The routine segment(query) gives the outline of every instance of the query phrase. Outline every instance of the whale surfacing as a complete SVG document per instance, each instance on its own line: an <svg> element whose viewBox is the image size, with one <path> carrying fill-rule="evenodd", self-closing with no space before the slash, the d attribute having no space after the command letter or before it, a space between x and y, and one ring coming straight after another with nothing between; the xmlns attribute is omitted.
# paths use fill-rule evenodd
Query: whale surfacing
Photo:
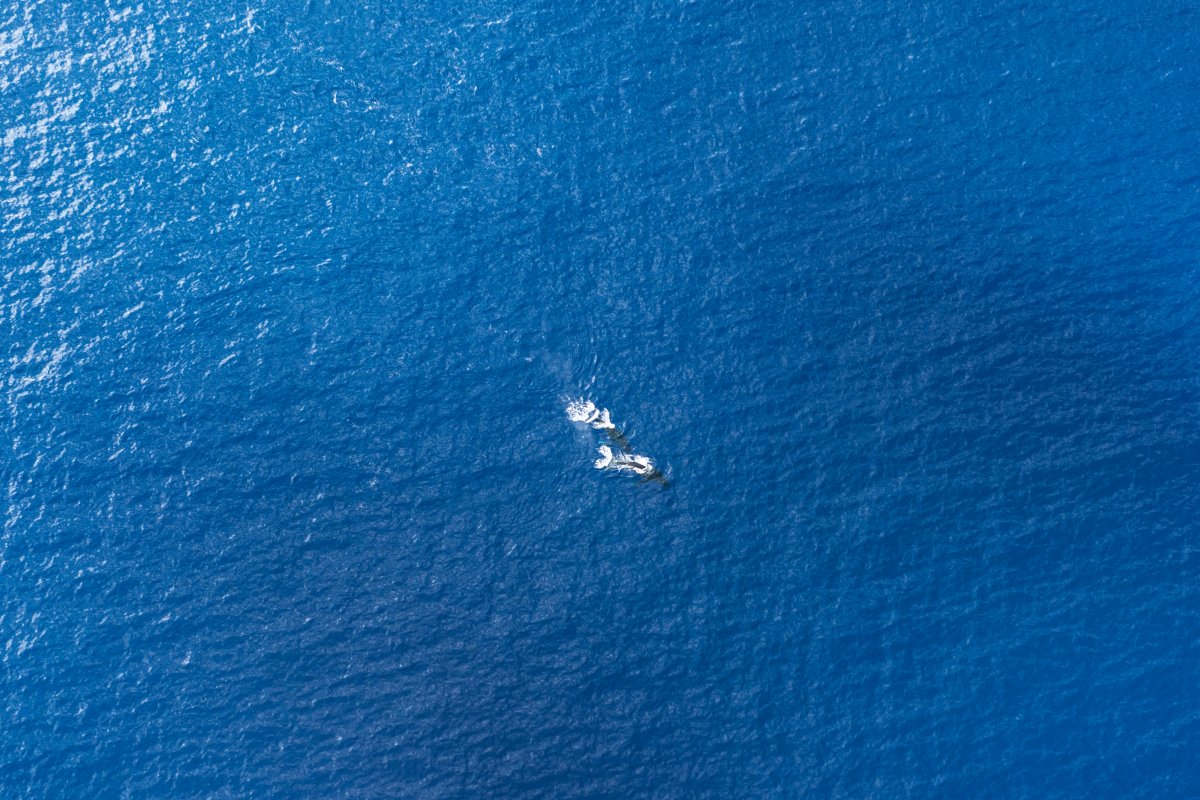
<svg viewBox="0 0 1200 800"><path fill-rule="evenodd" d="M571 421L589 426L596 430L603 431L612 444L619 448L620 453L614 454L613 448L604 443L598 447L599 458L594 461L594 467L598 469L630 473L642 477L645 481L653 480L665 486L669 484L664 474L656 468L650 457L634 453L628 438L617 428L608 409L599 407L592 401L581 398L568 400L565 411Z"/></svg>
<svg viewBox="0 0 1200 800"><path fill-rule="evenodd" d="M635 455L627 455L615 456L608 445L602 445L597 449L602 457L594 462L594 466L598 469L608 469L633 472L644 476L656 471L651 460L647 456Z"/></svg>

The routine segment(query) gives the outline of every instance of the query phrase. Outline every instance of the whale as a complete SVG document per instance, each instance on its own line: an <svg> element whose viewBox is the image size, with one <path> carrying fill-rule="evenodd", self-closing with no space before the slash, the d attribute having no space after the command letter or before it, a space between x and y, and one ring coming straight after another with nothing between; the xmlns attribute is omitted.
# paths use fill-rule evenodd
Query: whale
<svg viewBox="0 0 1200 800"><path fill-rule="evenodd" d="M667 486L667 480L661 471L656 468L650 458L640 455L624 455L615 456L609 446L602 445L597 449L601 457L594 462L595 468L600 469L631 472L645 479L655 481Z"/></svg>
<svg viewBox="0 0 1200 800"><path fill-rule="evenodd" d="M654 466L653 462L649 457L635 453L628 439L612 420L608 409L598 407L591 400L579 399L567 401L566 410L567 417L574 422L584 424L602 432L620 452L615 454L608 444L601 444L598 449L600 457L593 463L597 469L631 473L641 477L644 481L655 481L664 486L669 485L666 476Z"/></svg>

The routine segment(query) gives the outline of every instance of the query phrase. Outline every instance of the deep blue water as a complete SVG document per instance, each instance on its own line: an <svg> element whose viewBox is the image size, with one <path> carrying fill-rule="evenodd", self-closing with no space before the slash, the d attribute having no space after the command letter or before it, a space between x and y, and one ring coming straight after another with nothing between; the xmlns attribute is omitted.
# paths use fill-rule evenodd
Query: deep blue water
<svg viewBox="0 0 1200 800"><path fill-rule="evenodd" d="M868 0L804 3L295 2L254 5L29 1L0 11L0 341L6 361L0 590L0 796L7 798L1060 798L1200 797L1200 11L1188 2L929 4ZM591 468L601 436L565 419L563 397L585 395L611 410L635 445L671 474L669 489Z"/></svg>

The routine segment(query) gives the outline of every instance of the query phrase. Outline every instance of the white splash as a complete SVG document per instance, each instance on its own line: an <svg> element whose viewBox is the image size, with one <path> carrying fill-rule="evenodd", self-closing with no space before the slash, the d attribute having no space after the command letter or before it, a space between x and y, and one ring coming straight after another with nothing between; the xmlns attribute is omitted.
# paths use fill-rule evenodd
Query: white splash
<svg viewBox="0 0 1200 800"><path fill-rule="evenodd" d="M590 423L598 417L599 411L593 402L579 399L569 401L566 407L566 413L569 419L575 422Z"/></svg>
<svg viewBox="0 0 1200 800"><path fill-rule="evenodd" d="M606 445L601 445L598 450L602 457L594 462L595 468L631 472L641 475L648 475L655 471L652 460L646 456L631 454L625 454L614 458L611 448Z"/></svg>
<svg viewBox="0 0 1200 800"><path fill-rule="evenodd" d="M602 457L594 462L595 469L606 469L613 461L612 449L605 445L601 445L598 450Z"/></svg>
<svg viewBox="0 0 1200 800"><path fill-rule="evenodd" d="M608 409L600 409L592 401L581 399L569 400L565 410L568 418L575 422L587 424L598 430L611 430L616 428L615 424L611 420L611 415Z"/></svg>

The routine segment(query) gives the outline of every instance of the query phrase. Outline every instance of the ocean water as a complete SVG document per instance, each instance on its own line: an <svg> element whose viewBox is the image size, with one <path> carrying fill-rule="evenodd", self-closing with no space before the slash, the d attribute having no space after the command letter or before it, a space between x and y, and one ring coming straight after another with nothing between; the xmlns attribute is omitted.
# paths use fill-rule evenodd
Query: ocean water
<svg viewBox="0 0 1200 800"><path fill-rule="evenodd" d="M0 798L1192 798L1200 789L1200 10L1183 0L1097 3L743 2L298 2L244 4L25 0L0 7L0 344L5 361L0 549ZM671 479L668 487L592 468L603 433L567 420L564 401L593 399Z"/></svg>

